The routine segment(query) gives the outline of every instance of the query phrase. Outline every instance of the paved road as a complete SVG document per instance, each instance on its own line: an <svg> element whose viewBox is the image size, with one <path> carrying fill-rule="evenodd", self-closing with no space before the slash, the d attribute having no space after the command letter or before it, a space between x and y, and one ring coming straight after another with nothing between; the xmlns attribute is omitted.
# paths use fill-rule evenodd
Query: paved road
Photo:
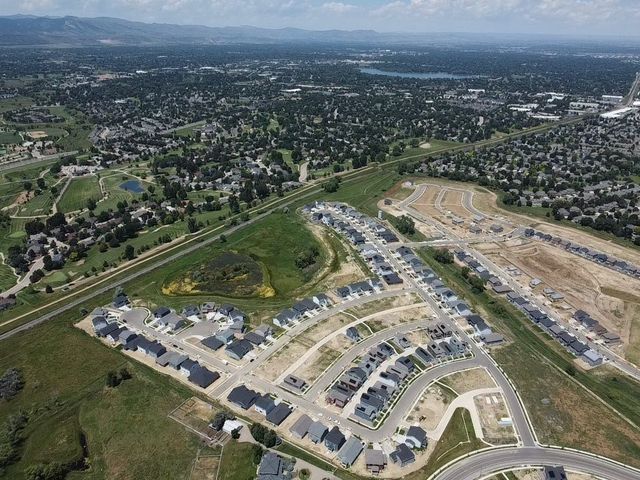
<svg viewBox="0 0 640 480"><path fill-rule="evenodd" d="M638 72L635 79L634 83L633 83L627 96L624 100L622 106L625 107L629 107L633 104L637 97L640 92L640 72Z"/></svg>
<svg viewBox="0 0 640 480"><path fill-rule="evenodd" d="M434 322L421 320L402 324L389 328L371 335L359 343L355 345L345 353L319 377L317 381L302 395L306 398L311 399L316 398L323 393L346 368L357 358L373 347L400 334L405 334L411 331L426 327Z"/></svg>
<svg viewBox="0 0 640 480"><path fill-rule="evenodd" d="M609 460L592 456L574 451L536 447L519 448L510 447L502 449L491 450L469 456L448 467L441 473L431 476L428 480L477 480L497 471L526 466L562 465L568 470L588 473L602 479L615 480L640 480L640 471L613 462Z"/></svg>
<svg viewBox="0 0 640 480"><path fill-rule="evenodd" d="M463 331L459 329L454 321L416 280L405 272L404 268L400 263L391 253L386 245L382 245L376 238L371 236L368 240L376 245L380 251L384 252L388 260L396 271L400 272L406 283L418 289L420 295L436 314L439 320L450 326L462 339L466 341L475 357L475 364L486 368L499 386L503 390L505 399L515 427L523 445L528 446L533 446L537 444L535 436L529 422L522 403L513 386L491 357L481 348Z"/></svg>
<svg viewBox="0 0 640 480"><path fill-rule="evenodd" d="M69 151L47 156L36 157L27 159L14 161L10 162L0 163L0 171L8 170L33 164L38 163L49 161L68 156L74 155L78 153L77 151Z"/></svg>
<svg viewBox="0 0 640 480"><path fill-rule="evenodd" d="M254 361L246 364L235 370L230 377L215 387L210 393L211 396L219 397L236 383L250 374L256 369L273 354L279 350L294 337L300 334L305 330L316 324L333 316L349 308L361 305L377 300L393 297L407 291L383 291L343 302L317 314L310 319L305 319L287 331L273 342L269 347L264 350L259 351Z"/></svg>

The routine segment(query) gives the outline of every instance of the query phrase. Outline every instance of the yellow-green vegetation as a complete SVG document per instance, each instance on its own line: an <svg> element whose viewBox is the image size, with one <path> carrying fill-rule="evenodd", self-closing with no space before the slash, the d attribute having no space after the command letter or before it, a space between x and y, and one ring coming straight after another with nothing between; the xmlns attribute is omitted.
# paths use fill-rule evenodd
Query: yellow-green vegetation
<svg viewBox="0 0 640 480"><path fill-rule="evenodd" d="M86 436L89 470L73 474L68 478L115 479L156 478L188 479L189 467L199 447L196 438L176 422L168 418L167 414L193 394L189 389L141 364L129 361L119 352L107 347L70 324L76 314L71 314L3 341L3 354L0 358L0 372L16 367L24 374L25 387L13 400L0 402L0 423L4 423L10 416L22 411L28 419L18 451L20 459L5 470L5 478L21 478L25 468L33 464L55 462L66 464L82 461L81 435ZM116 387L108 388L105 383L107 372L126 368L133 376ZM108 298L95 299L104 303Z"/></svg>
<svg viewBox="0 0 640 480"><path fill-rule="evenodd" d="M86 209L88 200L92 199L96 201L100 200L102 196L97 176L87 176L72 179L57 205L59 210L66 213L83 209Z"/></svg>
<svg viewBox="0 0 640 480"><path fill-rule="evenodd" d="M309 282L323 266L327 258L327 252L299 216L293 213L273 213L261 221L251 225L231 237L224 243L218 243L201 251L197 258L191 257L184 261L180 260L173 265L163 284L162 293L169 295L202 294L206 293L229 297L286 298Z"/></svg>

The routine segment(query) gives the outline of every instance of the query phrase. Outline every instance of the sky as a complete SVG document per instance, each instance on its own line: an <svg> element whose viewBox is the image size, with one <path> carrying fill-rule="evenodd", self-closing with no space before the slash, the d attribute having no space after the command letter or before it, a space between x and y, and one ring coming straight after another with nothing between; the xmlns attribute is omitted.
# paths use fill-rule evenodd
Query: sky
<svg viewBox="0 0 640 480"><path fill-rule="evenodd" d="M274 28L295 27L319 30L338 28L347 30L371 29L383 32L431 32L518 33L564 34L586 36L597 35L640 36L640 0L0 0L0 15L22 14L63 16L72 15L85 17L106 16L149 22L226 26L249 25Z"/></svg>

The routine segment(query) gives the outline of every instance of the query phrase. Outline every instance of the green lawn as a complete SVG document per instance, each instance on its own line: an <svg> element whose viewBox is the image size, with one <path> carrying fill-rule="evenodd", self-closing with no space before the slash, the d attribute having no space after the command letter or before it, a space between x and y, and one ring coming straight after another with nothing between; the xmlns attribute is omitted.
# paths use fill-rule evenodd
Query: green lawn
<svg viewBox="0 0 640 480"><path fill-rule="evenodd" d="M17 144L19 144L23 142L22 138L19 134L11 132L0 132L0 145Z"/></svg>
<svg viewBox="0 0 640 480"><path fill-rule="evenodd" d="M142 193L135 193L129 190L125 190L119 186L129 180L138 180L137 178L127 174L107 170L100 174L107 196L97 204L96 212L111 210L116 210L118 202L125 201L129 203L141 197ZM150 184L146 182L140 182L145 191Z"/></svg>
<svg viewBox="0 0 640 480"><path fill-rule="evenodd" d="M17 96L17 97L6 99L0 99L0 113L2 113L27 107L33 104L33 100L27 97Z"/></svg>
<svg viewBox="0 0 640 480"><path fill-rule="evenodd" d="M28 201L18 208L17 215L22 216L45 215L49 215L52 211L53 204L55 199L49 190L45 190L34 196Z"/></svg>
<svg viewBox="0 0 640 480"><path fill-rule="evenodd" d="M17 278L14 274L12 269L7 265L3 262L0 262L0 292L5 290L11 287L16 284Z"/></svg>
<svg viewBox="0 0 640 480"><path fill-rule="evenodd" d="M253 462L254 444L239 442L233 440L224 446L217 476L217 480L250 480L256 477L257 471L257 467Z"/></svg>
<svg viewBox="0 0 640 480"><path fill-rule="evenodd" d="M105 346L69 324L78 313L72 313L1 342L4 354L0 358L0 372L12 367L20 368L25 378L25 388L13 400L0 402L0 422L19 410L25 411L29 417L19 462L6 470L6 478L22 478L21 471L33 463L57 461L64 463L81 457L80 433L86 434L91 469L87 472L73 474L73 478L137 479L142 478L188 478L189 468L198 448L197 439L166 415L193 393L188 388ZM134 376L112 390L105 387L105 378L108 371L125 366ZM104 303L107 297L98 300Z"/></svg>
<svg viewBox="0 0 640 480"><path fill-rule="evenodd" d="M102 196L97 176L85 176L87 177L73 178L57 205L59 210L66 213L87 208L87 202L89 199L100 200Z"/></svg>

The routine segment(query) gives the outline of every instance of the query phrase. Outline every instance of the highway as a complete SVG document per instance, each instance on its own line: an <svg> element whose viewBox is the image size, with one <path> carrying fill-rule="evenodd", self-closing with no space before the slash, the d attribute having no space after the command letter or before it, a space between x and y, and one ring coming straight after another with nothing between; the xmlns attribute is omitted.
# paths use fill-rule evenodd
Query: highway
<svg viewBox="0 0 640 480"><path fill-rule="evenodd" d="M640 92L640 72L638 72L628 94L623 101L622 107L631 107L638 96Z"/></svg>
<svg viewBox="0 0 640 480"><path fill-rule="evenodd" d="M640 471L617 463L610 460L570 450L538 447L509 447L505 448L489 450L466 457L449 466L441 472L431 476L428 480L476 480L484 478L493 473L524 466L562 465L567 470L588 473L602 479L615 480L640 480Z"/></svg>
<svg viewBox="0 0 640 480"><path fill-rule="evenodd" d="M67 152L63 152L51 155L30 158L17 160L15 161L0 163L0 172L26 166L33 164L45 162L50 161L68 156L74 155L78 153L77 151L71 151Z"/></svg>

